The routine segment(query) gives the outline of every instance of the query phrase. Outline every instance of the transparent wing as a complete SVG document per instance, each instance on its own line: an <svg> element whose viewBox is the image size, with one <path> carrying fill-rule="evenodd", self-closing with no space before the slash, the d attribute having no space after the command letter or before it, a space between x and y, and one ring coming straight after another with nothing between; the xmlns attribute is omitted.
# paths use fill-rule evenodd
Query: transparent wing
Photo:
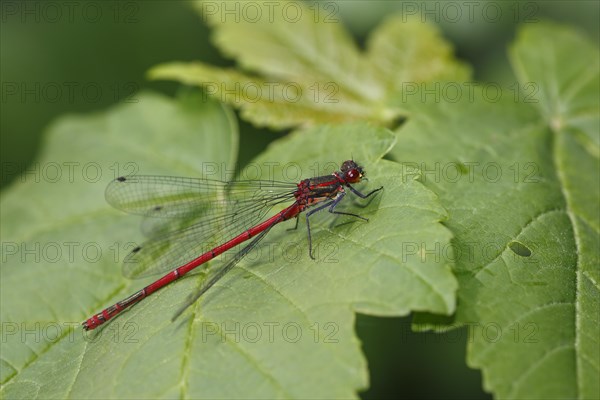
<svg viewBox="0 0 600 400"><path fill-rule="evenodd" d="M148 216L155 218L187 218L201 215L216 204L223 205L234 205L239 202L262 201L281 194L289 192L297 188L296 184L287 182L254 180L248 181L232 181L228 182L206 179L164 176L135 175L116 178L106 188L105 195L107 202L116 208L132 214Z"/></svg>
<svg viewBox="0 0 600 400"><path fill-rule="evenodd" d="M124 260L123 271L124 275L131 278L139 278L170 270L186 263L259 223L274 205L293 202L296 184L272 181L239 181L225 182L201 179L157 176L132 176L119 178L109 184L106 191L106 200L115 207L130 213L147 216L144 229L153 237L134 250Z"/></svg>

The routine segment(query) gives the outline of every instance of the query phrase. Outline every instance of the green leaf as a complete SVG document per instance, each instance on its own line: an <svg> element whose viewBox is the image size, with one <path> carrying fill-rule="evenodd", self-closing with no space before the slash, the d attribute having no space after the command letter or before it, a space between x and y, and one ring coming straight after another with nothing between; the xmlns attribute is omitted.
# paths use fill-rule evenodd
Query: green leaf
<svg viewBox="0 0 600 400"><path fill-rule="evenodd" d="M237 152L237 125L230 112L217 103L204 101L199 94L184 95L176 102L155 94L143 94L136 103L116 107L108 112L84 116L66 116L55 122L48 130L43 150L39 158L15 185L2 192L1 207L2 264L1 271L1 314L3 335L2 349L1 380L5 397L29 397L23 384L16 384L17 380L49 373L54 369L49 364L61 353L60 360L77 360L86 344L79 328L73 332L85 315L127 295L138 283L126 281L121 275L119 262L130 249L133 241L140 240L139 219L122 215L107 205L104 199L104 190L108 182L118 176L139 172L160 174L199 175L209 166L234 163ZM68 395L66 384L70 379L55 382L36 379L29 384L42 397L64 397ZM61 367L51 373L76 374L76 370ZM59 395L51 396L50 387L57 387Z"/></svg>
<svg viewBox="0 0 600 400"><path fill-rule="evenodd" d="M519 34L518 41L511 47L510 58L521 85L534 82L533 91L529 91L537 101L534 103L539 110L546 124L556 132L569 129L572 135L582 148L596 158L600 155L599 113L598 104L600 59L593 56L598 54L598 48L575 31L554 24L546 23L534 29L523 29ZM552 36L553 42L546 39Z"/></svg>
<svg viewBox="0 0 600 400"><path fill-rule="evenodd" d="M575 359L577 396L581 398L600 398L600 320L599 316L600 302L600 178L600 55L597 46L573 31L553 24L545 24L535 28L523 29L511 51L511 58L520 82L534 81L539 84L540 92L538 105L545 122L551 128L554 142L553 156L566 205L567 214L573 231L577 254L575 300ZM544 70L540 69L540 65L549 66Z"/></svg>
<svg viewBox="0 0 600 400"><path fill-rule="evenodd" d="M544 24L523 28L511 50L511 60L516 67L523 94L503 88L501 98L491 97L486 85L456 101L425 96L426 102L413 104L413 118L398 132L399 142L391 153L398 160L421 168L424 183L437 193L450 214L446 225L454 234L455 273L459 281L458 302L455 323L470 325L468 360L470 365L483 370L485 388L501 398L598 398L599 332L598 325L599 293L599 218L598 214L600 170L597 147L598 121L598 87L598 51L584 38L565 28ZM444 322L422 314L416 321L431 325Z"/></svg>
<svg viewBox="0 0 600 400"><path fill-rule="evenodd" d="M470 68L465 64L454 59L451 45L442 38L439 31L435 26L425 23L419 18L410 18L405 15L398 15L389 18L376 29L369 38L367 45L367 58L379 79L387 90L392 93L405 91L407 84L411 85L424 82L447 81L468 81L470 77Z"/></svg>
<svg viewBox="0 0 600 400"><path fill-rule="evenodd" d="M85 335L78 325L83 319L144 286L148 281L128 282L121 277L118 260L127 252L129 241L142 240L138 230L139 220L110 209L101 196L108 180L129 172L197 176L206 175L216 165L230 168L237 143L235 124L227 111L213 103L204 103L198 94L175 102L156 95L143 95L138 104L122 105L107 112L83 117L64 117L51 128L39 164L96 161L104 173L97 183L79 179L51 183L43 180L15 184L2 195L2 241L18 243L27 248L77 242L75 259L48 260L45 254L38 263L24 250L8 256L1 269L3 343L2 348L2 398L146 398L169 397L204 398L351 398L367 386L367 369L354 328L355 311L379 315L406 315L412 310L449 314L454 311L456 284L448 263L415 251L404 254L397 252L401 245L413 249L417 243L449 245L450 232L438 222L446 217L434 194L417 181L416 170L380 159L395 143L392 132L364 124L324 127L292 134L274 144L242 172L247 176L258 169L263 177L284 177L293 181L339 167L340 162L353 156L363 165L370 180L356 186L363 192L383 185L385 189L369 201L347 198L339 208L370 218L369 222L322 212L310 218L317 262L308 257L304 218L297 231L287 232L293 221L276 226L254 251L175 322L170 321L175 311L218 265L218 261L199 273L180 280L149 297L101 328ZM81 247L91 242L103 251L101 257L79 255ZM137 169L123 168L130 161Z"/></svg>
<svg viewBox="0 0 600 400"><path fill-rule="evenodd" d="M283 128L291 126L303 126L320 123L340 123L360 119L371 119L372 108L348 98L341 104L338 97L339 89L335 83L329 82L302 85L294 81L274 82L268 79L244 74L232 69L221 69L197 62L195 63L174 63L162 64L149 71L149 78L154 79L174 79L186 84L203 87L207 93L241 110L241 116L259 126L269 126L275 128Z"/></svg>
<svg viewBox="0 0 600 400"><path fill-rule="evenodd" d="M451 57L450 47L433 27L401 16L390 19L373 33L366 52L361 52L336 17L317 4L308 5L294 1L267 3L237 1L227 3L197 2L197 9L213 29L215 44L228 56L234 58L244 71L216 68L200 63L170 63L158 65L150 71L149 76L154 79L170 79L203 87L213 96L243 110L242 116L255 124L279 128L361 120L387 125L406 112L397 105L391 107L387 99L395 93L422 82L450 79L462 80L468 78L468 68Z"/></svg>

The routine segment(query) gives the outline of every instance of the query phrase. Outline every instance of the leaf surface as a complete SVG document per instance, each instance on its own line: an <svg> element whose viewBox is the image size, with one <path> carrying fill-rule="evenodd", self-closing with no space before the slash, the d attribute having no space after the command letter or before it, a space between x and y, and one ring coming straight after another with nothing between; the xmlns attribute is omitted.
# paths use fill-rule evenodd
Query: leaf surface
<svg viewBox="0 0 600 400"><path fill-rule="evenodd" d="M295 133L273 144L242 172L247 177L257 170L259 176L297 181L303 177L330 172L352 156L364 166L370 179L356 187L363 192L383 185L385 189L368 203L349 194L340 208L370 218L368 222L345 216L332 217L325 210L310 217L317 262L308 257L304 218L295 232L288 232L294 221L274 227L258 247L174 323L170 320L176 310L221 264L219 260L157 292L101 328L85 335L78 324L85 318L142 287L150 281L127 281L121 277L119 262L128 250L127 242L141 239L138 218L121 214L104 203L103 190L108 181L127 172L198 176L207 175L216 166L230 171L237 144L236 127L228 112L214 103L203 103L201 95L192 94L176 102L157 95L140 96L140 102L89 116L64 118L51 127L40 163L96 160L108 173L92 185L84 180L54 183L29 181L12 186L2 195L2 239L27 246L72 242L97 244L103 253L92 262L80 256L71 261L37 262L17 251L2 264L2 323L11 330L2 344L2 396L8 398L147 398L170 397L213 398L350 398L367 386L367 367L354 331L354 312L382 315L406 315L412 310L449 314L453 312L456 281L447 262L427 258L418 253L402 254L396 250L406 242L449 243L451 233L438 222L446 217L434 194L416 180L416 170L381 159L396 140L390 131L364 124L319 127L310 131ZM133 171L109 170L114 163L122 166L131 161L138 168ZM35 333L23 336L25 328Z"/></svg>
<svg viewBox="0 0 600 400"><path fill-rule="evenodd" d="M396 92L411 91L423 82L446 80L467 80L470 74L469 68L451 55L451 47L432 26L404 16L394 16L375 30L369 39L366 51L360 51L331 7L285 0L277 3L260 3L249 1L230 2L227 10L223 3L199 1L195 3L203 18L213 29L215 43L225 55L235 59L240 69L222 69L198 62L186 63L177 62L158 65L149 72L150 78L174 80L203 87L211 95L242 110L242 116L255 124L279 129L300 126L310 126L321 123L340 123L352 121L369 121L388 126L398 118L406 116L406 111L397 104L392 105L389 100ZM237 8L238 13L226 12Z"/></svg>
<svg viewBox="0 0 600 400"><path fill-rule="evenodd" d="M598 382L600 349L598 344L599 276L599 218L598 103L598 50L584 38L568 29L550 24L523 27L510 53L523 93L517 94L505 87L500 98L491 98L485 86L457 101L435 101L413 102L414 115L398 133L399 141L392 153L397 160L422 168L424 183L436 193L449 212L448 227L454 234L455 274L459 280L458 307L454 322L471 326L468 354L468 364L483 370L485 388L500 398L599 398ZM425 326L443 322L422 314L417 321Z"/></svg>

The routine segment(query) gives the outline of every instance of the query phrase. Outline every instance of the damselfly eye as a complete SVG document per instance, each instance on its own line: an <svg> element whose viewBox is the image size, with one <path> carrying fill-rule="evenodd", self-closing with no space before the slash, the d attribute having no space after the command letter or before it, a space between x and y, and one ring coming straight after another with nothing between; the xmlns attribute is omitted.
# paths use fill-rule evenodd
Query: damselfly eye
<svg viewBox="0 0 600 400"><path fill-rule="evenodd" d="M362 177L362 174L360 170L356 168L355 168L346 172L345 177L346 177L346 181L350 183L355 183L359 182Z"/></svg>
<svg viewBox="0 0 600 400"><path fill-rule="evenodd" d="M356 183L360 181L364 173L362 169L355 161L351 160L346 160L341 166L340 171L343 175L345 180L349 183Z"/></svg>

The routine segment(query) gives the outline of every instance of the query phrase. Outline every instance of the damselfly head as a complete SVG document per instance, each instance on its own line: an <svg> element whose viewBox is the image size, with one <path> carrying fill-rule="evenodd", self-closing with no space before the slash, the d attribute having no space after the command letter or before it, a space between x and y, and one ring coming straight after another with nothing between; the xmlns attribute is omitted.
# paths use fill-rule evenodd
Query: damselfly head
<svg viewBox="0 0 600 400"><path fill-rule="evenodd" d="M352 160L346 160L341 166L340 172L341 172L343 176L345 181L349 183L358 183L363 177L365 173L361 166L357 164Z"/></svg>

